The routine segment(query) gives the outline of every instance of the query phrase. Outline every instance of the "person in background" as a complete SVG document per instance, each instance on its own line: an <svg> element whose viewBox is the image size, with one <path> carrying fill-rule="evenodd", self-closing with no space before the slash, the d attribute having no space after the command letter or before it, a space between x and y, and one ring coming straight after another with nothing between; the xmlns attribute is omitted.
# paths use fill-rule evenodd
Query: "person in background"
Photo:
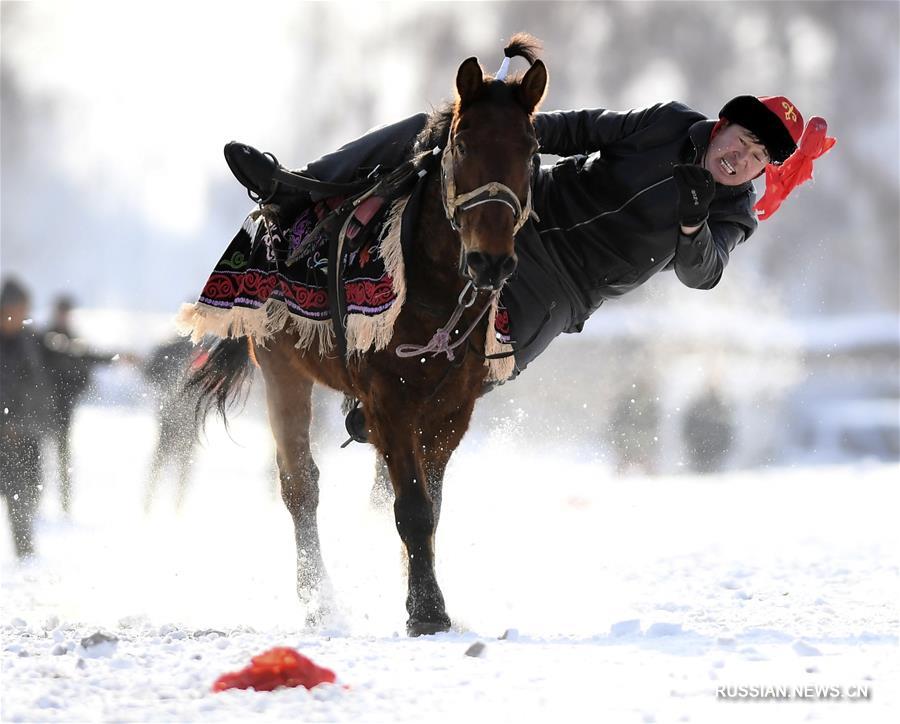
<svg viewBox="0 0 900 724"><path fill-rule="evenodd" d="M26 288L16 280L6 279L0 289L0 399L0 493L5 500L16 554L20 560L35 554L34 521L41 495L41 442L48 416L49 392L42 366L41 346L29 327L30 296Z"/></svg>
<svg viewBox="0 0 900 724"><path fill-rule="evenodd" d="M700 396L692 401L685 412L682 422L682 434L688 463L693 470L700 473L714 473L722 470L734 445L735 431L734 413L727 403L726 398L716 389L711 387Z"/></svg>
<svg viewBox="0 0 900 724"><path fill-rule="evenodd" d="M193 452L197 442L198 434L195 412L196 397L186 392L184 383L194 357L193 346L189 339L178 336L159 345L152 352L144 366L144 376L156 393L158 437L146 485L144 503L145 512L149 513L155 496L161 472L167 464L173 465L177 474L176 509L180 511L183 505L189 481Z"/></svg>
<svg viewBox="0 0 900 724"><path fill-rule="evenodd" d="M111 363L118 355L92 352L84 342L76 337L71 324L71 313L74 306L73 298L63 294L54 301L51 321L41 337L44 365L50 385L52 409L53 413L49 427L49 435L55 445L58 465L60 501L63 512L70 515L72 498L70 440L74 412L79 400L90 382L94 370L97 366Z"/></svg>

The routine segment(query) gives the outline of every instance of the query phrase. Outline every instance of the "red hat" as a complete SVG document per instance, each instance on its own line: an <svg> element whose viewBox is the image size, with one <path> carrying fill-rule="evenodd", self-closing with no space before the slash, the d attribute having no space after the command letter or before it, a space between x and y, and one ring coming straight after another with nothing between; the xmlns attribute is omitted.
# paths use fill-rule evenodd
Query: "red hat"
<svg viewBox="0 0 900 724"><path fill-rule="evenodd" d="M827 123L822 117L812 117L807 125L799 141L798 149L780 165L770 164L766 165L766 185L765 194L754 207L762 221L772 216L792 190L812 177L813 161L823 155L835 145L836 139L827 136Z"/></svg>
<svg viewBox="0 0 900 724"><path fill-rule="evenodd" d="M795 151L804 129L803 117L795 105L783 96L757 97L747 95L734 98L721 109L719 117L745 127L756 136L765 147L774 163L782 163Z"/></svg>

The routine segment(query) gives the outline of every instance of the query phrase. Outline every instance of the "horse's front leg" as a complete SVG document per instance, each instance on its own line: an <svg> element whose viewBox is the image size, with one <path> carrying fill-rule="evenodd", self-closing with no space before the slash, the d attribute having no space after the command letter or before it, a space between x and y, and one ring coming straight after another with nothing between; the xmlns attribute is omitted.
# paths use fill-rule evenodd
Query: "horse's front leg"
<svg viewBox="0 0 900 724"><path fill-rule="evenodd" d="M435 529L439 523L441 509L444 472L452 454L458 446L467 428L471 413L470 408L459 410L442 419L430 421L417 435L416 449L422 458L427 482L427 488L435 512ZM388 467L382 455L377 453L375 463L375 478L370 493L370 504L377 509L385 509L393 502L394 496Z"/></svg>
<svg viewBox="0 0 900 724"><path fill-rule="evenodd" d="M297 559L296 572L297 595L307 611L307 625L320 625L332 608L332 590L323 562L317 523L317 510L319 499L319 472L310 450L311 399L313 382L298 363L297 352L290 343L279 344L276 340L268 349L256 348L256 355L265 379L269 420L275 441L282 498L292 518L294 527Z"/></svg>
<svg viewBox="0 0 900 724"><path fill-rule="evenodd" d="M373 414L370 423L373 441L387 463L394 492L394 511L397 530L406 548L408 560L407 631L410 637L449 630L451 622L446 612L443 595L437 582L434 565L433 538L435 527L435 516L424 470L414 450L415 435L402 417L384 408L375 413L376 406L372 405Z"/></svg>
<svg viewBox="0 0 900 724"><path fill-rule="evenodd" d="M472 412L471 404L458 409L443 417L436 417L426 422L420 429L416 446L426 477L428 493L432 503L435 521L435 533L439 523L441 511L444 474L451 456L458 446L468 427Z"/></svg>

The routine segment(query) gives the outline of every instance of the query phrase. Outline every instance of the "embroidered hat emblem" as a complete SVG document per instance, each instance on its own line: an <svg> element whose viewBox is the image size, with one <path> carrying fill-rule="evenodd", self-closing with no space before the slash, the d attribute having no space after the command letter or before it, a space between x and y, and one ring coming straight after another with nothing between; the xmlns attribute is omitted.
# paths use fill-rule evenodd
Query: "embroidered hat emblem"
<svg viewBox="0 0 900 724"><path fill-rule="evenodd" d="M785 112L784 116L786 120L797 121L797 115L795 111L794 106L786 101L782 101L782 107L784 108Z"/></svg>

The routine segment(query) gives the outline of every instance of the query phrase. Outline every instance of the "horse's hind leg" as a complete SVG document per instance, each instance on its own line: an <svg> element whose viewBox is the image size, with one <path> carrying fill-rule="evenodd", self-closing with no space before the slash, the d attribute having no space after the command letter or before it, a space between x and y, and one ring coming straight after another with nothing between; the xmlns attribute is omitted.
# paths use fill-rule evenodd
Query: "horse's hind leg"
<svg viewBox="0 0 900 724"><path fill-rule="evenodd" d="M377 452L375 462L375 473L373 485L370 494L370 505L377 510L387 510L393 502L394 496L391 484L389 469L382 455Z"/></svg>
<svg viewBox="0 0 900 724"><path fill-rule="evenodd" d="M322 557L317 522L317 509L319 498L318 478L319 472L310 450L311 401L313 382L300 365L296 351L289 342L275 340L268 349L256 348L256 355L265 379L269 419L276 445L276 456L281 487L281 496L293 520L297 555L297 593L301 601L307 608L307 622L312 625L320 623L330 607L331 592Z"/></svg>

